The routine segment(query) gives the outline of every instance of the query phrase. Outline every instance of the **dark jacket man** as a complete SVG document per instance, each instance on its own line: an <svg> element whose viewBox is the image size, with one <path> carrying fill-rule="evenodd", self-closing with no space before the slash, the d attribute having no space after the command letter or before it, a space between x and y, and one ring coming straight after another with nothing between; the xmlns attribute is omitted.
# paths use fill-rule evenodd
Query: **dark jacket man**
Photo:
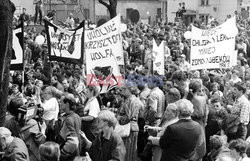
<svg viewBox="0 0 250 161"><path fill-rule="evenodd" d="M80 153L81 138L80 140L80 137L81 120L79 116L80 115L78 115L72 111L75 104L74 96L71 94L67 94L66 96L62 96L60 100L60 110L65 113L62 118L58 120L59 124L59 132L57 137L57 141L60 145L61 153L60 161L73 161L77 155L78 157Z"/></svg>
<svg viewBox="0 0 250 161"><path fill-rule="evenodd" d="M179 121L167 127L167 128L163 135L160 139L159 143L161 148L163 149L161 161L189 161L192 157L194 155L195 149L201 133L201 126L196 122L191 119L191 115L193 111L193 106L191 102L185 99L181 99L183 100L177 101L177 105L178 109L180 112L179 117Z"/></svg>

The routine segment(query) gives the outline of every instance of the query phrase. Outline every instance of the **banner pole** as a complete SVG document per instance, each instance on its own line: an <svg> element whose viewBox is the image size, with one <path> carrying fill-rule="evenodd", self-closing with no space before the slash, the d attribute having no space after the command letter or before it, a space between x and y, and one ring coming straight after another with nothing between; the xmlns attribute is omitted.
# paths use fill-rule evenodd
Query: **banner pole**
<svg viewBox="0 0 250 161"><path fill-rule="evenodd" d="M23 23L20 25L22 25L21 29L22 27L22 47L23 55L22 60L23 58L22 62L23 64L22 79L22 94L24 94L24 83L25 79L24 81L25 67L26 65L24 57L25 56L24 43L24 21L20 22Z"/></svg>

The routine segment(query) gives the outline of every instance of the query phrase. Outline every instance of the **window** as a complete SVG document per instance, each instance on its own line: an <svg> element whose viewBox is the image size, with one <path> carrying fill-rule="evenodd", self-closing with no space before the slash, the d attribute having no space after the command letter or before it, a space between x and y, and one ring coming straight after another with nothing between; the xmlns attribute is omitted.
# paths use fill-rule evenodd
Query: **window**
<svg viewBox="0 0 250 161"><path fill-rule="evenodd" d="M89 19L90 17L89 11L90 13L89 9L84 9L84 14L86 19Z"/></svg>
<svg viewBox="0 0 250 161"><path fill-rule="evenodd" d="M22 12L22 7L20 6L16 6L16 12L14 13L21 14Z"/></svg>
<svg viewBox="0 0 250 161"><path fill-rule="evenodd" d="M130 14L133 10L133 8L127 8L126 11L126 18L129 19L130 19Z"/></svg>
<svg viewBox="0 0 250 161"><path fill-rule="evenodd" d="M209 0L201 0L201 5L209 5Z"/></svg>
<svg viewBox="0 0 250 161"><path fill-rule="evenodd" d="M161 12L161 8L157 8L157 18L161 18L162 13Z"/></svg>

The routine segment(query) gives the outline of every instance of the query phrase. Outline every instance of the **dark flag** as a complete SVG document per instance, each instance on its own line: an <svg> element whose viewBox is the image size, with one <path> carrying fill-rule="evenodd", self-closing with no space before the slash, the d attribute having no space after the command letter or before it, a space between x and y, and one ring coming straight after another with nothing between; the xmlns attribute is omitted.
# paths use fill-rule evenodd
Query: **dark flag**
<svg viewBox="0 0 250 161"><path fill-rule="evenodd" d="M13 31L13 37L12 54L10 70L23 70L24 48L24 25L23 20Z"/></svg>

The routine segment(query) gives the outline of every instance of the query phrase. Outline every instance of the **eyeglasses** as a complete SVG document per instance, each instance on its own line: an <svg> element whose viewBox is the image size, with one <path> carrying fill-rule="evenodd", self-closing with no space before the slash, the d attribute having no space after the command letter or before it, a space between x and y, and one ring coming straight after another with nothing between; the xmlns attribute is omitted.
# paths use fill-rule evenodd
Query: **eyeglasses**
<svg viewBox="0 0 250 161"><path fill-rule="evenodd" d="M221 106L217 105L212 105L216 108L219 108Z"/></svg>

